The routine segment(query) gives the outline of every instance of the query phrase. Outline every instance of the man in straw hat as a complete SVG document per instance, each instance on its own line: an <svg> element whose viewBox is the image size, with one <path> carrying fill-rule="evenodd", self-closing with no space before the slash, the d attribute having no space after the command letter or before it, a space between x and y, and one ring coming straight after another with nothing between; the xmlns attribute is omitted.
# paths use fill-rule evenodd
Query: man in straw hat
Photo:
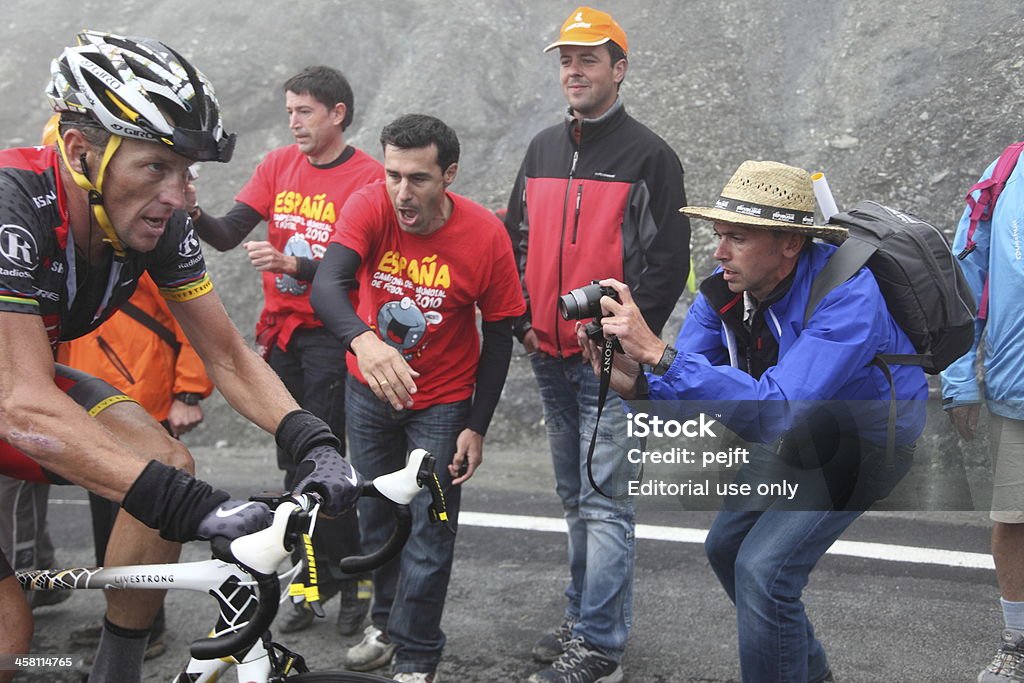
<svg viewBox="0 0 1024 683"><path fill-rule="evenodd" d="M588 445L597 425L598 383L582 360L571 322L561 319L556 309L558 296L602 277L617 277L633 286L640 309L653 330L662 329L686 283L689 258L689 221L675 209L686 203L681 163L665 141L627 114L618 92L626 75L628 46L625 32L609 14L580 6L565 20L557 40L545 50L559 50L560 82L569 107L565 120L540 132L529 145L509 201L506 224L519 248L519 266L530 309L517 323L516 333L529 355L540 388L556 482L568 528L570 580L566 590L567 605L560 625L537 642L532 651L535 660L553 665L530 678L541 683L618 681L622 679L621 660L630 627L635 553L633 499L627 495L605 498L591 486L586 473ZM634 468L623 455L639 441L625 436L625 417L616 395L609 395L601 420L591 470L599 487L608 492Z"/></svg>
<svg viewBox="0 0 1024 683"><path fill-rule="evenodd" d="M624 397L652 399L644 409L666 417L684 415L691 400L750 443L749 455L733 483L750 485L751 495L727 497L706 538L705 549L715 572L736 608L742 678L747 682L786 681L801 683L832 680L829 662L800 601L802 591L816 562L867 506L888 494L909 468L923 425L927 385L920 367L892 365L898 410L894 462L887 462L885 441L890 383L872 360L878 353L914 354L913 345L891 316L872 274L866 268L826 295L805 324L804 317L812 282L836 248L812 239L816 237L842 239L843 229L814 223L814 196L809 173L777 162L748 161L739 166L713 207L683 207L682 213L711 222L719 243L714 255L721 266L703 282L674 346L666 344L646 326L628 287L614 280L601 281L617 291L621 303L604 296L603 333L618 338L624 353L616 355L611 385ZM799 492L771 497L756 494L758 484L799 483ZM579 337L596 368L599 349L580 330Z"/></svg>

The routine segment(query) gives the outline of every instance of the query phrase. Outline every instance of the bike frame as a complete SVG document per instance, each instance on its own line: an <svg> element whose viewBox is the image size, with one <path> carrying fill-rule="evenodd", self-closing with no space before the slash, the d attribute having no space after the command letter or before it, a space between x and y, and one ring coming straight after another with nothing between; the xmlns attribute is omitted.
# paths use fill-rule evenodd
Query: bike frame
<svg viewBox="0 0 1024 683"><path fill-rule="evenodd" d="M305 563L301 561L282 574L276 572L292 551L289 543L312 536L320 500L315 494L257 496L252 499L270 503L275 515L270 527L236 539L210 539L216 557L229 557L233 562L217 559L184 563L96 568L51 569L14 572L24 590L137 589L182 589L212 594L220 609L218 621L207 637L191 644L193 655L183 671L174 678L172 683L215 683L229 666L235 665L239 683L269 683L295 671L306 672L301 656L269 641L269 628L280 604L288 599L288 591L279 589L292 581ZM434 471L435 459L423 449L413 449L405 468L376 478L362 487L361 495L373 495L392 504L397 527L384 545L370 554L342 559L338 565L343 572L354 575L374 569L397 557L411 532L412 520L409 504L425 484L433 498L437 520L448 520L443 494ZM337 680L370 680L371 675L333 672Z"/></svg>
<svg viewBox="0 0 1024 683"><path fill-rule="evenodd" d="M253 577L235 564L214 559L187 563L112 567L20 571L15 573L24 590L136 589L189 590L212 595L219 607L219 617L209 636L217 636L237 631L248 622L257 602ZM266 683L273 672L270 659L262 640L258 639L239 660L235 657L210 660L201 660L191 657L185 668L172 681L203 683L224 680L222 676L230 666L235 665L238 682ZM286 586L301 568L301 562L277 577Z"/></svg>

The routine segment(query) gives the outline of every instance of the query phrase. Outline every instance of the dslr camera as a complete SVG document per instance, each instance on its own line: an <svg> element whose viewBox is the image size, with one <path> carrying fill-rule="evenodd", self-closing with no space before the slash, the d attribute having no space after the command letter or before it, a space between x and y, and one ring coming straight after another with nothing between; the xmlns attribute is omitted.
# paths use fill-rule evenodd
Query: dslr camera
<svg viewBox="0 0 1024 683"><path fill-rule="evenodd" d="M608 296L616 301L620 301L617 292L611 287L602 287L598 281L593 281L590 285L574 289L559 297L558 307L561 315L565 320L580 320L592 318L593 320L584 326L585 332L590 339L601 346L605 341L601 325L602 312L599 300L604 296Z"/></svg>

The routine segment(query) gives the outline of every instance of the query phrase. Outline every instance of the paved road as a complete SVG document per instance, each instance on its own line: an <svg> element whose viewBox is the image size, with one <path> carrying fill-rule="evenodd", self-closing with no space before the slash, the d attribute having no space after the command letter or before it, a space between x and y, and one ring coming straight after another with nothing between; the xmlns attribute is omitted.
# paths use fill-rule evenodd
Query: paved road
<svg viewBox="0 0 1024 683"><path fill-rule="evenodd" d="M838 681L970 681L990 655L1000 625L994 576L990 569L969 566L987 562L988 524L985 514L874 512L863 517L844 537L843 553L826 556L814 574L805 601L830 654ZM444 623L449 639L442 671L447 682L482 683L525 680L537 667L528 656L537 634L559 621L565 577L564 541L545 448L490 451L487 464L464 495L465 515ZM628 682L737 681L733 611L705 561L698 539L714 514L708 511L674 511L662 505L640 506L633 635L624 663ZM170 652L146 665L146 681L170 681L182 663L187 643L205 632L213 618L213 604L204 596L179 592L169 597ZM201 475L240 494L276 481L271 450L245 453L232 449L196 449ZM91 552L84 497L76 489L56 489L51 524L62 562L90 563ZM35 653L65 653L62 640L69 630L98 617L102 603L99 592L82 592L63 604L38 611ZM344 649L358 639L336 637L328 619L304 633L280 637L282 642L306 654L313 667L332 668L340 665ZM20 681L78 680L71 671L21 676ZM941 557L909 551L901 546L941 548L959 553ZM204 559L204 550L197 544L187 549L186 559ZM918 562L871 559L885 554ZM513 515L513 528L495 514Z"/></svg>

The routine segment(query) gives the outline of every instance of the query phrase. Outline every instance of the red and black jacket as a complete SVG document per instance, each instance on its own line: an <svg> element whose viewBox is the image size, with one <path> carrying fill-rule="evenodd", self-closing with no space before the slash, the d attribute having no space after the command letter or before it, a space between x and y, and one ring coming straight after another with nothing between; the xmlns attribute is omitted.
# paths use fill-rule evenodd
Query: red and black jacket
<svg viewBox="0 0 1024 683"><path fill-rule="evenodd" d="M686 204L682 165L673 150L661 138L627 114L620 100L602 117L577 123L572 117L539 133L529 146L512 192L505 221L516 249L520 275L529 309L516 328L520 339L530 327L536 332L540 350L552 356L567 357L580 353L574 332L574 321L563 321L557 310L558 296L593 281L613 277L628 284L650 328L659 335L684 287L689 271L689 221L677 210Z"/></svg>

